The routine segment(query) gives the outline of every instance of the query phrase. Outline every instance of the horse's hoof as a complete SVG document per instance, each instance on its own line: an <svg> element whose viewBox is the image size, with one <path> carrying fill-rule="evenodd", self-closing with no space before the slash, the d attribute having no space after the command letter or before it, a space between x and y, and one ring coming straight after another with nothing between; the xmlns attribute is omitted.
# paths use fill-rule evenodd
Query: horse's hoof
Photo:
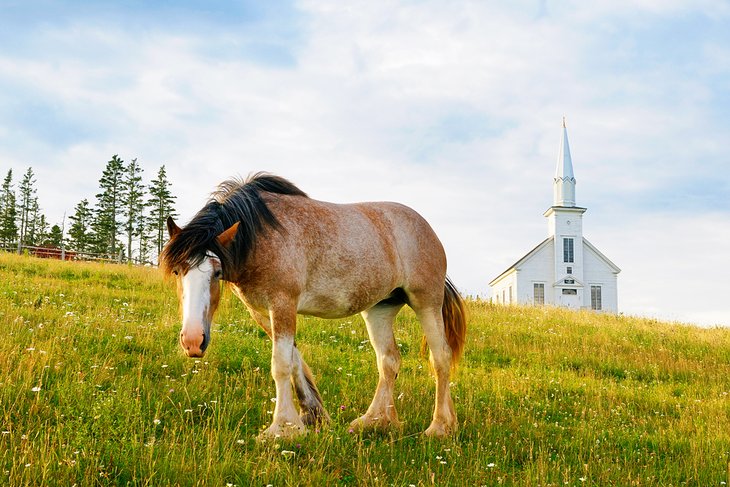
<svg viewBox="0 0 730 487"><path fill-rule="evenodd" d="M447 437L451 434L456 431L456 424L450 425L444 423L433 421L424 433L427 436L433 438L443 438Z"/></svg>
<svg viewBox="0 0 730 487"><path fill-rule="evenodd" d="M402 428L403 424L402 422L396 419L390 419L386 417L373 416L363 415L350 423L350 431L354 433L375 429L386 429L393 428L398 429Z"/></svg>
<svg viewBox="0 0 730 487"><path fill-rule="evenodd" d="M309 426L318 426L328 424L331 420L329 415L324 408L315 408L307 410L302 410L302 413L300 414L300 418L304 425Z"/></svg>
<svg viewBox="0 0 730 487"><path fill-rule="evenodd" d="M264 442L273 441L277 439L289 439L304 435L307 431L304 425L299 422L296 423L287 422L283 424L273 424L257 436L257 441Z"/></svg>

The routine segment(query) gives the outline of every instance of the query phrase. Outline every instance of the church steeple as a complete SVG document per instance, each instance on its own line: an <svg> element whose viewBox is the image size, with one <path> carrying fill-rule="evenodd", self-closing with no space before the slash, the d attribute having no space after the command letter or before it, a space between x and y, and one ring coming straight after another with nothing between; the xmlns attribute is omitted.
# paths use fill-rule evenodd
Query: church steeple
<svg viewBox="0 0 730 487"><path fill-rule="evenodd" d="M576 181L574 176L572 162L568 140L565 119L563 116L562 135L554 179L554 197L553 206L562 207L576 207L575 194L575 189Z"/></svg>

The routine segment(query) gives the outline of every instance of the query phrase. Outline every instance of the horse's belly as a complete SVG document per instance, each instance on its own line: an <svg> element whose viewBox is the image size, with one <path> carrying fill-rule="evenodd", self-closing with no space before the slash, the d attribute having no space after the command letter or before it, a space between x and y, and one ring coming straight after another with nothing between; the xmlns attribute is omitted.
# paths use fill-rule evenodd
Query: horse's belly
<svg viewBox="0 0 730 487"><path fill-rule="evenodd" d="M354 295L343 291L330 293L326 294L322 293L303 293L299 299L297 312L300 314L313 316L330 319L343 318L360 312L371 307L389 295L388 291L378 290Z"/></svg>

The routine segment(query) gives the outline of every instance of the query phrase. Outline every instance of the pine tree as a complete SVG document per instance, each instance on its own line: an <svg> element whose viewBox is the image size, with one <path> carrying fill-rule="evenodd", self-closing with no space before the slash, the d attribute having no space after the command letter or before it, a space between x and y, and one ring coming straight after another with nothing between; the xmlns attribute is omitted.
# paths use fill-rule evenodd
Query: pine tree
<svg viewBox="0 0 730 487"><path fill-rule="evenodd" d="M48 223L44 214L42 214L38 202L38 198L34 196L30 203L30 207L28 211L28 217L25 241L26 244L32 246L37 246L42 244L48 232Z"/></svg>
<svg viewBox="0 0 730 487"><path fill-rule="evenodd" d="M167 239L166 228L166 220L168 216L176 217L177 215L174 206L175 197L170 192L171 183L168 181L165 167L163 164L159 169L156 179L152 180L149 190L150 196L148 203L150 210L150 225L153 233L152 237L155 251L158 255Z"/></svg>
<svg viewBox="0 0 730 487"><path fill-rule="evenodd" d="M120 223L122 188L122 182L124 171L123 160L119 159L118 155L114 155L107 163L99 182L102 192L96 195L97 203L95 210L95 216L92 226L96 239L94 250L98 253L110 254L116 257L119 248L117 239L120 227Z"/></svg>
<svg viewBox="0 0 730 487"><path fill-rule="evenodd" d="M12 168L7 173L0 190L0 247L7 249L11 244L15 243L18 236L18 229L16 221L17 217L16 196L12 186Z"/></svg>
<svg viewBox="0 0 730 487"><path fill-rule="evenodd" d="M73 215L69 216L71 223L68 233L69 237L69 247L77 252L86 253L91 251L93 243L95 239L91 229L94 217L92 210L87 199L84 199L76 205Z"/></svg>
<svg viewBox="0 0 730 487"><path fill-rule="evenodd" d="M145 203L142 212L139 213L135 226L135 230L138 240L138 255L139 263L142 264L150 261L150 251L152 250L151 241L152 239L150 221L151 219L148 215L149 206Z"/></svg>
<svg viewBox="0 0 730 487"><path fill-rule="evenodd" d="M34 187L36 182L32 168L30 166L24 175L19 187L19 198L17 204L19 227L19 251L21 246L27 244L29 226L35 205L37 206L36 188Z"/></svg>
<svg viewBox="0 0 730 487"><path fill-rule="evenodd" d="M134 158L124 169L120 194L122 215L126 218L124 225L124 230L127 237L127 261L132 262L133 237L140 236L140 228L139 222L144 220L144 214L145 204L144 202L145 190L141 175L143 170Z"/></svg>
<svg viewBox="0 0 730 487"><path fill-rule="evenodd" d="M43 242L43 245L57 248L61 248L63 241L63 235L61 227L56 224L51 227L50 232L46 236Z"/></svg>

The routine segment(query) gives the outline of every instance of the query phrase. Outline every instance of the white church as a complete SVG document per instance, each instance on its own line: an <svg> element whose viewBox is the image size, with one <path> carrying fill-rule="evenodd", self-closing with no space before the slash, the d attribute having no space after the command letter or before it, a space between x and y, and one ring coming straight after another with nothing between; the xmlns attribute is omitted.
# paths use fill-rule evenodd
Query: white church
<svg viewBox="0 0 730 487"><path fill-rule="evenodd" d="M576 185L565 123L563 119L562 137L553 185L554 203L544 214L548 221L548 237L489 283L493 302L505 304L512 303L561 306L576 309L583 308L616 313L618 309L617 288L617 275L621 270L583 236L582 221L586 208L576 206L575 189Z"/></svg>

